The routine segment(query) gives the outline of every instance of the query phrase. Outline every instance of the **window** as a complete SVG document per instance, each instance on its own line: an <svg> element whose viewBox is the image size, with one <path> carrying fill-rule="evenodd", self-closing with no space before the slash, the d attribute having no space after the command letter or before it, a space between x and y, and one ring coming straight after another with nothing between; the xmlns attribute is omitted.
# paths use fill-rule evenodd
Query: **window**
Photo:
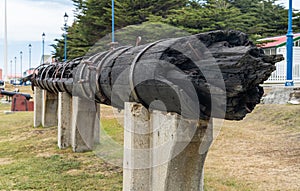
<svg viewBox="0 0 300 191"><path fill-rule="evenodd" d="M294 42L294 46L296 47L300 47L300 40L298 40Z"/></svg>
<svg viewBox="0 0 300 191"><path fill-rule="evenodd" d="M264 53L267 55L270 55L270 49L264 49Z"/></svg>
<svg viewBox="0 0 300 191"><path fill-rule="evenodd" d="M276 53L276 48L267 48L269 49L264 49L264 53L267 55L275 55Z"/></svg>
<svg viewBox="0 0 300 191"><path fill-rule="evenodd" d="M275 55L276 53L276 48L271 48L271 55Z"/></svg>

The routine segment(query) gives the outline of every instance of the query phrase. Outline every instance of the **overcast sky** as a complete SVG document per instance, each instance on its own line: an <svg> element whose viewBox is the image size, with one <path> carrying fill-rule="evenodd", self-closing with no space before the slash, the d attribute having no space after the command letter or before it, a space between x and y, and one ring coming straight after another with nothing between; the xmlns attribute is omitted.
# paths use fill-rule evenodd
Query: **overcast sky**
<svg viewBox="0 0 300 191"><path fill-rule="evenodd" d="M73 16L73 5L71 0L7 0L8 18L8 62L13 59L13 66L14 64L14 57L17 57L17 65L20 64L20 51L23 51L23 69L28 67L28 56L29 58L28 44L32 43L32 66L36 66L40 63L42 45L41 42L43 31L46 35L45 54L51 54L52 49L49 45L54 43L54 38L59 38L63 32L61 29L64 23L63 16L66 11L69 16L69 26L74 19ZM3 59L4 27L4 0L0 0L0 68L3 68L4 58ZM294 8L300 9L300 0L294 0L293 5ZM289 0L280 0L287 6ZM20 73L20 67L17 67L17 72ZM10 63L8 69L8 73L10 73Z"/></svg>
<svg viewBox="0 0 300 191"><path fill-rule="evenodd" d="M63 32L61 28L64 24L64 20L63 16L66 11L69 16L68 24L70 25L74 19L73 16L73 4L71 0L7 0L7 11L8 33L8 63L9 61L8 71L9 75L11 70L10 60L13 60L13 74L14 72L14 57L17 57L17 73L20 73L20 51L24 52L22 58L23 70L28 68L29 62L29 50L28 45L32 43L32 66L37 66L41 60L42 40L42 33L46 33L45 42L45 54L50 54L53 50L50 46L55 38L60 38ZM4 0L0 0L0 68L3 68L4 58L3 52L4 44Z"/></svg>
<svg viewBox="0 0 300 191"><path fill-rule="evenodd" d="M293 0L293 8L298 9L300 9L300 1L298 0ZM288 4L289 0L280 0L277 2L283 3L287 8L288 6Z"/></svg>

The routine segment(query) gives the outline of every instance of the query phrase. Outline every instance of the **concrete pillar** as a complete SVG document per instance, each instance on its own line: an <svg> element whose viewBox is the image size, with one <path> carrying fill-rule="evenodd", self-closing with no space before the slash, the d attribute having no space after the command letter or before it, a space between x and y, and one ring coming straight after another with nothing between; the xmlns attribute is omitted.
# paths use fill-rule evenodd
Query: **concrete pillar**
<svg viewBox="0 0 300 191"><path fill-rule="evenodd" d="M95 115L94 133L94 144L100 144L100 104L95 103L95 106L97 111Z"/></svg>
<svg viewBox="0 0 300 191"><path fill-rule="evenodd" d="M68 93L64 92L59 92L58 99L58 146L60 149L64 149L70 146L71 146L71 140L72 120L72 98Z"/></svg>
<svg viewBox="0 0 300 191"><path fill-rule="evenodd" d="M94 102L75 96L73 96L72 99L73 106L72 107L72 132L71 137L72 147L74 152L81 152L88 151L93 149L94 144L99 142L99 133L100 129L99 116L99 105L98 105Z"/></svg>
<svg viewBox="0 0 300 191"><path fill-rule="evenodd" d="M125 109L124 113L125 117L124 126L124 149L123 172L123 191L146 191L150 190L151 186L151 166L150 137L151 139L150 125L149 127L150 121L149 114L146 108L144 108L141 104L131 103L125 103Z"/></svg>
<svg viewBox="0 0 300 191"><path fill-rule="evenodd" d="M39 88L35 86L34 89L34 127L38 127L42 125L42 114L43 102L42 89Z"/></svg>
<svg viewBox="0 0 300 191"><path fill-rule="evenodd" d="M58 122L58 95L52 93L45 90L42 90L43 101L42 113L42 126L44 127L48 127L57 126Z"/></svg>
<svg viewBox="0 0 300 191"><path fill-rule="evenodd" d="M207 154L209 148L212 142L213 133L213 126L205 121L198 121L200 122L182 120L178 127L181 128L188 128L184 131L185 135L189 135L191 139L190 142L185 142L187 141L182 139L180 132L176 137L175 143L170 153L172 158L168 164L165 185L164 183L165 189L157 189L167 191L167 190L178 191L186 190L191 191L204 191L204 164ZM190 130L196 127L196 131L194 132ZM178 149L180 150L183 149L179 154ZM155 174L153 176L155 177L159 174ZM185 148L182 147L185 146Z"/></svg>
<svg viewBox="0 0 300 191"><path fill-rule="evenodd" d="M133 103L125 103L125 121L124 144L124 161L123 190L142 191L183 191L203 191L203 170L205 158L213 137L212 130L212 124L206 121L190 120L182 119L178 114L156 111L148 112L141 104Z"/></svg>

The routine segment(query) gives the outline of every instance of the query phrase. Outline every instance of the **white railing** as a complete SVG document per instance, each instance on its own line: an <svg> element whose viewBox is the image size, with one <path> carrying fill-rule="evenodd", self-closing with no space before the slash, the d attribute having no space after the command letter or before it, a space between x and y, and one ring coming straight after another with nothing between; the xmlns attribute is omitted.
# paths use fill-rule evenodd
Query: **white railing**
<svg viewBox="0 0 300 191"><path fill-rule="evenodd" d="M287 66L286 60L283 60L283 61L276 63L276 71L273 72L270 77L265 83L284 83L286 80L286 64ZM293 62L293 78L294 82L300 82L300 47L294 47ZM277 54L282 54L286 59L286 50L282 48Z"/></svg>

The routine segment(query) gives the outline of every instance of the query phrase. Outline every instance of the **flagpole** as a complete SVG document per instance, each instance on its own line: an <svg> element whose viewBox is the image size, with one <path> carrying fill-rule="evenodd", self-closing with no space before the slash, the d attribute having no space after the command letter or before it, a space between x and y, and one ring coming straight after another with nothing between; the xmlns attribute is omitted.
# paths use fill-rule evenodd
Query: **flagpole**
<svg viewBox="0 0 300 191"><path fill-rule="evenodd" d="M7 43L8 45L7 40L7 0L5 0L5 9L4 13L5 11L4 26L4 70L3 79L6 81L8 81L7 74L8 74L7 69L8 69L7 66Z"/></svg>

